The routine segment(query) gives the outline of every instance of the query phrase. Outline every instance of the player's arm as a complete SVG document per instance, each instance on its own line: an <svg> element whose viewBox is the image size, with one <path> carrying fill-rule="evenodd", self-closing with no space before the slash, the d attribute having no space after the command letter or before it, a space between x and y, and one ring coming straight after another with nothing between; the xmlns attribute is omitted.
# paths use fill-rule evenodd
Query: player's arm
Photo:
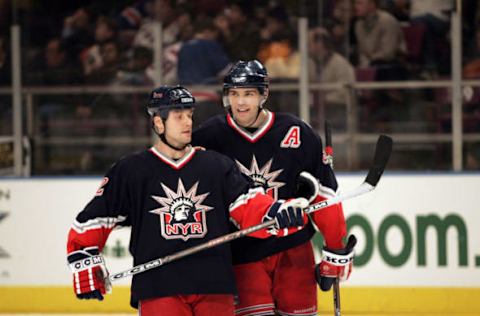
<svg viewBox="0 0 480 316"><path fill-rule="evenodd" d="M297 178L297 193L293 196L300 197L306 197L312 203L317 203L327 199L335 197L337 193L338 184L333 170L329 164L324 162L323 155L323 146L320 138L309 126L302 126L302 150L304 151L305 163L304 173L300 173ZM315 226L322 234L324 238L326 246L331 249L340 249L344 247L343 240L346 234L346 224L342 204L339 203L324 209L320 212L314 212L310 217Z"/></svg>
<svg viewBox="0 0 480 316"><path fill-rule="evenodd" d="M223 165L225 169L225 182L223 186L225 193L225 199L229 204L229 215L231 220L237 228L241 229L256 225L262 222L275 219L275 225L266 229L261 230L251 234L250 236L260 238L267 238L273 235L280 237L285 236L301 229L306 222L307 218L302 208L308 206L308 202L304 199L295 199L288 201L279 201L275 202L271 196L266 194L263 188L259 187L253 187L253 183L247 176L243 175L233 161L226 156L220 155L219 166Z"/></svg>
<svg viewBox="0 0 480 316"><path fill-rule="evenodd" d="M308 201L303 198L292 199L287 201L282 200L276 201L269 195L265 194L264 189L260 187L250 188L246 193L239 196L229 207L231 221L236 225L238 229L243 229L266 221L275 220L275 224L266 229L260 230L249 235L250 237L267 238L272 236L283 237L291 234L303 228L308 219L303 211L304 208L308 206Z"/></svg>
<svg viewBox="0 0 480 316"><path fill-rule="evenodd" d="M312 220L324 237L325 245L322 250L322 260L320 264L316 266L315 275L318 283L323 291L328 291L331 287L335 278L344 281L348 279L352 270L354 251L356 241L354 235L350 236L346 247L343 243L343 238L346 234L346 226L341 204L337 204L317 212L311 214ZM321 202L327 198L334 197L333 190L324 188L314 176L307 172L303 172L298 176L297 187L297 196L302 196L309 199L313 203Z"/></svg>
<svg viewBox="0 0 480 316"><path fill-rule="evenodd" d="M114 166L107 174L92 200L87 205L77 216L68 234L67 247L67 260L72 271L73 275L73 279L74 291L78 298L83 299L97 299L102 300L104 294L109 292L109 284L106 284L104 280L108 273L105 265L105 261L101 253L111 231L118 225L128 225L128 215L118 210L125 210L127 206L127 194L122 194L122 190L125 190L125 181L120 180L117 170Z"/></svg>
<svg viewBox="0 0 480 316"><path fill-rule="evenodd" d="M310 216L315 226L322 234L324 238L326 246L332 249L339 249L344 247L343 240L346 234L346 224L342 204L340 203L325 208L321 211L312 213ZM331 185L322 184L315 176L308 172L305 171L300 173L297 179L297 191L295 195L297 197L303 197L309 200L310 204L315 204L327 199L333 198L337 195L332 184L331 180L325 181Z"/></svg>
<svg viewBox="0 0 480 316"><path fill-rule="evenodd" d="M335 278L342 280L347 280L351 272L355 244L350 242L345 247L343 241L346 234L346 224L344 216L342 204L335 204L321 211L313 213L311 217L315 227L321 232L324 238L325 245L322 251L322 262L316 268L316 276L322 290L328 290L331 286ZM328 159L324 159L322 152L322 144L320 138L316 134L309 138L312 142L311 146L316 149L310 157L312 159L310 169L314 171L311 173L304 171L299 174L297 180L297 191L295 196L302 196L307 198L312 203L317 203L329 198L335 198L338 186L335 175Z"/></svg>

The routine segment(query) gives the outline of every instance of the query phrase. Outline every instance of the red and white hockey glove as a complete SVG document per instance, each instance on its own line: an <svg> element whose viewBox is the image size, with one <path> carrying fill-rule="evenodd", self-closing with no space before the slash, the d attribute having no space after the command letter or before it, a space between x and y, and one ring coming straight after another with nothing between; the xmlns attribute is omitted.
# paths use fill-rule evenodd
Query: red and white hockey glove
<svg viewBox="0 0 480 316"><path fill-rule="evenodd" d="M354 255L354 249L356 242L356 238L354 235L350 235L348 239L347 245L345 248L337 250L331 250L325 247L323 248L322 255L322 262L316 266L315 271L316 280L322 291L329 291L336 277L341 281L344 281L348 279L352 270Z"/></svg>
<svg viewBox="0 0 480 316"><path fill-rule="evenodd" d="M67 259L73 274L73 281L74 291L78 299L94 299L103 300L103 294L110 293L111 287L109 281L104 279L108 276L108 273L103 256L99 252L99 248L95 246L96 247L90 247L69 253Z"/></svg>
<svg viewBox="0 0 480 316"><path fill-rule="evenodd" d="M268 228L268 232L273 235L282 236L286 236L301 229L308 221L307 216L302 209L308 207L309 203L305 198L297 198L286 201L279 200L273 204L263 218L263 222L275 219L275 224Z"/></svg>

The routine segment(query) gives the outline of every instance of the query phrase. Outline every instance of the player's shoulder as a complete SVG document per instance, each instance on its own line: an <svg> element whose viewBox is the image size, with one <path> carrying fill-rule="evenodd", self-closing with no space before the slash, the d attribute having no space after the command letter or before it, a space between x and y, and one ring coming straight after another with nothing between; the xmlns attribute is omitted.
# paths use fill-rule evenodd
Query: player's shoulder
<svg viewBox="0 0 480 316"><path fill-rule="evenodd" d="M276 112L275 115L275 119L278 123L294 125L308 125L303 120L296 116L290 113L282 112Z"/></svg>
<svg viewBox="0 0 480 316"><path fill-rule="evenodd" d="M209 148L214 148L217 144L217 139L220 135L224 135L227 125L225 115L220 114L210 118L205 121L198 127L193 131L192 138L192 145L198 145L203 146Z"/></svg>
<svg viewBox="0 0 480 316"><path fill-rule="evenodd" d="M228 167L235 162L229 157L223 154L213 150L209 150L197 149L195 154L199 157L199 159L206 161L208 164L213 166L216 168L224 167Z"/></svg>
<svg viewBox="0 0 480 316"><path fill-rule="evenodd" d="M314 132L311 126L303 120L300 118L292 114L283 112L278 112L276 113L275 114L275 120L278 125L290 128L290 127L294 126L298 126L303 130L305 130L309 132Z"/></svg>
<svg viewBox="0 0 480 316"><path fill-rule="evenodd" d="M216 130L220 129L224 126L226 125L226 116L223 114L218 114L202 122L200 126L194 130L194 133L208 131L213 129Z"/></svg>
<svg viewBox="0 0 480 316"><path fill-rule="evenodd" d="M141 167L146 165L151 158L151 155L148 154L148 150L144 149L144 150L137 151L123 156L113 164L111 169L121 170L125 172L131 170L136 170L138 171Z"/></svg>

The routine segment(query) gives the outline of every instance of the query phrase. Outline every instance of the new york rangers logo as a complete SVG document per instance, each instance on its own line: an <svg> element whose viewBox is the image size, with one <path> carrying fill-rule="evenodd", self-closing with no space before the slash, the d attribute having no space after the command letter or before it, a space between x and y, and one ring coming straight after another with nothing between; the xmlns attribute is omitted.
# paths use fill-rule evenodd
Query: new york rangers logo
<svg viewBox="0 0 480 316"><path fill-rule="evenodd" d="M261 186L266 190L266 193L271 195L274 199L278 199L278 189L284 186L286 183L277 181L276 180L282 172L284 170L282 169L271 171L271 167L273 160L273 158L268 161L261 167L259 167L256 158L254 154L249 168L243 166L237 159L236 162L242 173L248 176L253 180L256 185Z"/></svg>
<svg viewBox="0 0 480 316"><path fill-rule="evenodd" d="M206 212L214 208L203 204L202 203L210 193L206 193L197 195L198 181L187 191L184 186L183 182L179 178L176 192L162 183L160 183L167 197L155 196L151 197L162 206L149 212L160 215L160 223L161 235L166 239L181 239L185 241L191 238L202 238L207 234L206 216Z"/></svg>

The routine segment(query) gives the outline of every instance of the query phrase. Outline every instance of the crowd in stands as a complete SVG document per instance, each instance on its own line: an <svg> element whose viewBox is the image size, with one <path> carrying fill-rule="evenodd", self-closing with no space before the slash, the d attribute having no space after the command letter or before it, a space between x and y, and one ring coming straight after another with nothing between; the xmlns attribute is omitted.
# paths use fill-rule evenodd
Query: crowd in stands
<svg viewBox="0 0 480 316"><path fill-rule="evenodd" d="M316 83L399 80L432 80L449 78L451 71L451 44L450 15L455 8L453 0L333 0L313 1L263 0L137 0L97 1L91 0L56 2L42 1L18 1L14 9L10 0L0 0L0 87L11 85L10 25L16 21L20 24L22 32L22 83L27 86L114 85L152 86L157 75L154 69L154 38L159 21L162 26L162 84L207 85L212 84L217 90L224 75L232 63L238 60L259 59L267 68L272 82L297 82L300 72L297 20L301 12L308 16L309 81ZM480 6L478 0L462 0L462 58L464 79L480 79ZM109 103L108 96L95 97L58 96L38 97L38 115L46 122L57 113L63 115L67 103L75 112L75 118L89 118L96 109L90 104ZM359 102L373 121L388 121L406 106L397 106L409 98L402 92L391 90L358 93ZM326 117L339 116L345 124L345 103L349 95L347 89L322 91L316 96L324 106ZM295 111L297 107L296 97L278 92L274 96L283 102L270 102L291 106L277 110ZM207 90L194 91L199 102L220 104L219 95ZM478 112L480 93L476 87L471 93L470 103L463 106L466 111ZM116 109L106 111L122 113L117 101ZM204 107L215 112L222 111L217 107ZM122 100L125 108L129 108L128 100ZM214 113L201 111L207 118ZM0 102L0 106L7 107L9 102ZM53 131L45 129L40 134L47 134ZM367 127L370 122L359 118ZM329 113L329 104L334 111Z"/></svg>
<svg viewBox="0 0 480 316"><path fill-rule="evenodd" d="M162 39L163 49L162 71L164 83L199 84L217 83L233 60L257 58L265 64L273 80L298 79L300 62L297 45L296 19L300 6L289 1L161 0L123 0L112 7L108 2L83 1L60 7L48 29L34 29L41 23L34 20L47 19L38 8L24 8L23 15L27 46L24 81L28 85L50 85L83 84L99 85L115 83L137 85L151 84L155 76L152 65L155 22L160 21L163 27ZM351 68L376 68L375 80L401 80L412 78L432 79L450 75L450 13L454 9L452 0L328 0L307 2L310 32L319 34L330 53L320 57L312 53L312 62L317 63L317 73L310 77L320 81L339 79L319 74L332 56L336 61L343 57L341 64L346 67L344 80L351 80ZM476 28L478 6L476 1L464 0L464 13L474 17L464 20L465 73L469 78L477 76L479 48L476 42L467 38ZM0 84L8 84L8 25L0 33ZM8 9L8 1L0 1L0 8Z"/></svg>

